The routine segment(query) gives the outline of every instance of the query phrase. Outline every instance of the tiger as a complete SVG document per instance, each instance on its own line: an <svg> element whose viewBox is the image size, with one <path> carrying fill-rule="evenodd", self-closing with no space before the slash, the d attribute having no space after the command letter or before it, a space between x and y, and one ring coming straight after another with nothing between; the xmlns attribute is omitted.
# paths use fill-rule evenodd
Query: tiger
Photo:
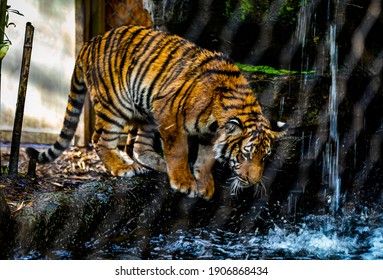
<svg viewBox="0 0 383 280"><path fill-rule="evenodd" d="M32 148L27 148L27 153L39 163L51 162L59 156L68 148L76 130L87 92L89 93L95 112L95 128L92 138L92 143L101 161L113 176L130 177L153 170L167 174L171 188L192 197L201 197L208 200L213 196L215 189L212 168L216 161L229 167L233 174L232 186L243 188L257 185L261 179L265 164L265 158L270 154L272 142L286 132L287 124L278 121L275 126L264 116L261 106L246 79L232 60L225 54L204 49L189 41L178 36L141 26L121 26L95 37L83 45L76 60L64 119L61 131L56 141L48 150L40 152ZM135 139L128 139L134 149L131 157L119 149L117 144L124 127L136 132ZM189 137L198 137L198 152L194 164L189 164ZM162 152L158 152L153 148L156 133L160 135Z"/></svg>

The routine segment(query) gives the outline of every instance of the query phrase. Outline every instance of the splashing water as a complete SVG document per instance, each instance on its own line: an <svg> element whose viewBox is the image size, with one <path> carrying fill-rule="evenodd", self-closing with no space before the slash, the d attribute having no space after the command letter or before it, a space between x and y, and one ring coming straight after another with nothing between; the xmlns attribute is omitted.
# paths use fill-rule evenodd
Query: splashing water
<svg viewBox="0 0 383 280"><path fill-rule="evenodd" d="M376 224L377 220L381 221L383 217L381 215L364 219L361 215L351 215L348 224L327 215L319 216L309 215L301 223L293 225L279 221L267 234L260 234L256 232L240 232L236 233L218 229L195 228L180 230L176 230L152 236L149 240L145 238L136 238L138 243L134 247L131 241L113 242L96 241L89 245L89 254L86 258L95 259L140 259L145 258L156 259L278 259L383 259L383 228ZM71 252L55 250L50 257L66 258ZM33 258L37 256L31 255L27 257Z"/></svg>

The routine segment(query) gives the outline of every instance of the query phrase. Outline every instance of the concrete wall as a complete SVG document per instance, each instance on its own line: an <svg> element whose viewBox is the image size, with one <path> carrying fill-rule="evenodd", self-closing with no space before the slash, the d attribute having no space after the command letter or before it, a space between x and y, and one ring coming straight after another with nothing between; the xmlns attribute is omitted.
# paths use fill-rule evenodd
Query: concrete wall
<svg viewBox="0 0 383 280"><path fill-rule="evenodd" d="M2 70L1 115L0 124L0 141L5 142L9 141L13 126L14 112L16 105L25 30L26 21L30 21L35 28L31 64L27 94L23 127L22 142L40 142L51 143L60 130L65 111L71 76L74 65L75 53L75 0L8 0L8 5L22 13L24 18L10 12L10 22L16 23L16 27L11 26L5 30L12 43L8 53L3 61Z"/></svg>

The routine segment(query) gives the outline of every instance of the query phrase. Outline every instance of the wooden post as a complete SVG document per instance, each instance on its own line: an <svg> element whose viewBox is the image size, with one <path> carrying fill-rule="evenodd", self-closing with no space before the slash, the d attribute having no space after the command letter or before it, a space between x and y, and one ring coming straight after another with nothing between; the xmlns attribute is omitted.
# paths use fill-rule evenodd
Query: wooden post
<svg viewBox="0 0 383 280"><path fill-rule="evenodd" d="M17 176L18 172L18 164L19 150L24 110L27 86L29 74L33 40L34 28L29 21L26 25L26 30L25 35L24 46L21 69L19 86L17 103L13 130L12 139L10 159L9 166L9 174L12 176Z"/></svg>

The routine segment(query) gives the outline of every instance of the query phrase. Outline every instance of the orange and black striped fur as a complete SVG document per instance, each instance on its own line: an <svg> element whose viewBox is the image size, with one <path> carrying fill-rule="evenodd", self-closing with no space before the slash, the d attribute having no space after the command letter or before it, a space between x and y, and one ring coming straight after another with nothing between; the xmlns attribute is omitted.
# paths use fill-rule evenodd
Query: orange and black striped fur
<svg viewBox="0 0 383 280"><path fill-rule="evenodd" d="M234 187L246 187L256 184L260 181L264 166L264 158L269 154L272 141L282 133L273 131L248 83L239 70L225 55L203 49L177 36L167 35L151 29L135 26L123 26L96 37L83 46L76 61L63 128L56 142L48 151L40 153L32 149L28 149L28 153L42 163L54 160L67 148L74 135L83 105L86 92L89 92L96 114L95 132L92 141L100 158L113 176L131 176L143 172L148 168L167 173L172 188L187 193L191 196L201 196L209 200L214 192L214 185L211 169L216 160L226 163L235 172ZM126 125L137 130L133 151L133 159L117 149L118 138ZM197 136L201 139L197 159L191 171L188 161L188 136ZM159 132L162 143L164 159L153 150L154 134Z"/></svg>

